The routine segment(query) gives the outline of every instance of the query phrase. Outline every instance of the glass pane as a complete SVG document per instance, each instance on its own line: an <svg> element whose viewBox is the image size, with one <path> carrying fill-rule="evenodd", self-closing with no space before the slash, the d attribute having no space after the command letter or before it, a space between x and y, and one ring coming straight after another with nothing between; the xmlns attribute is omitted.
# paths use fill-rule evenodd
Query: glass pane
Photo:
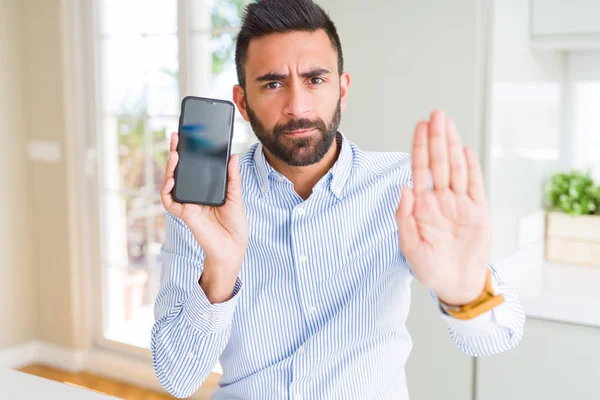
<svg viewBox="0 0 600 400"><path fill-rule="evenodd" d="M216 87L226 86L229 91L228 94L231 98L231 87L237 83L237 77L235 65L235 58L236 36L232 33L224 33L220 34L215 34L211 35L210 46L209 50L212 55L212 68L213 86Z"/></svg>
<svg viewBox="0 0 600 400"><path fill-rule="evenodd" d="M148 84L148 112L150 116L161 115L167 115L178 116L180 108L179 100L178 74L179 66L178 53L179 53L177 36L170 36L168 37L151 37L146 40L148 54L146 68L146 77Z"/></svg>
<svg viewBox="0 0 600 400"><path fill-rule="evenodd" d="M189 10L190 10L188 23L194 32L207 32L213 29L233 30L240 27L241 23L241 17L245 4L245 0L188 0Z"/></svg>
<svg viewBox="0 0 600 400"><path fill-rule="evenodd" d="M144 138L147 121L136 116L121 115L104 117L102 127L102 170L103 188L112 192L117 191L140 195L148 191L144 173L146 159Z"/></svg>
<svg viewBox="0 0 600 400"><path fill-rule="evenodd" d="M155 244L162 245L165 239L166 213L162 203L159 201L154 204L154 205L150 212L153 216L154 222L154 234L152 238ZM153 255L158 255L158 249L154 248L152 251Z"/></svg>
<svg viewBox="0 0 600 400"><path fill-rule="evenodd" d="M103 145L103 186L105 190L120 191L131 194L141 195L146 187L145 170L146 157L145 152L145 133L147 120L139 117L139 115L118 115L104 118L102 135Z"/></svg>
<svg viewBox="0 0 600 400"><path fill-rule="evenodd" d="M151 328L154 321L153 312L153 305L157 295L160 283L160 247L164 241L166 217L164 208L158 197L151 201L146 198L135 198L130 201L130 206L127 212L127 249L129 262L129 266L117 263L108 263L104 271L104 290L103 297L105 314L104 327L104 336L109 339L144 348L148 348Z"/></svg>
<svg viewBox="0 0 600 400"><path fill-rule="evenodd" d="M155 194L162 187L166 165L168 157L170 134L177 131L177 119L173 117L169 118L150 118L138 115L121 115L114 117L105 117L102 139L104 143L103 174L104 190L119 191L126 194L139 196ZM151 146L146 146L146 134L152 139ZM149 158L146 153L151 154Z"/></svg>
<svg viewBox="0 0 600 400"><path fill-rule="evenodd" d="M177 0L101 0L99 9L100 23L100 33L107 35L131 35L154 34L172 34L177 32Z"/></svg>
<svg viewBox="0 0 600 400"><path fill-rule="evenodd" d="M101 198L102 224L102 246L103 262L112 265L117 265L125 268L129 263L129 238L127 218L128 211L131 207L129 198L118 193L105 193Z"/></svg>
<svg viewBox="0 0 600 400"><path fill-rule="evenodd" d="M102 108L107 114L147 113L151 115L177 115L179 107L178 72L178 39L175 35L162 37L142 37L108 38L101 42L101 58Z"/></svg>
<svg viewBox="0 0 600 400"><path fill-rule="evenodd" d="M126 200L127 232L128 265L131 267L143 268L147 268L148 264L147 253L148 244L147 209L148 199L144 197L125 196Z"/></svg>
<svg viewBox="0 0 600 400"><path fill-rule="evenodd" d="M137 268L146 269L158 267L157 258L160 244L164 243L165 213L159 195L139 197L115 193L108 193L103 196L103 209L106 215L110 214L111 218L104 218L103 230L104 234L104 252L107 265L123 268Z"/></svg>
<svg viewBox="0 0 600 400"><path fill-rule="evenodd" d="M164 176L169 154L170 139L171 133L178 131L178 118L158 118L151 118L149 122L152 141L152 183L152 192L159 196L159 192L163 185L164 181Z"/></svg>
<svg viewBox="0 0 600 400"><path fill-rule="evenodd" d="M575 124L577 131L574 136L576 147L576 153L574 158L577 163L575 166L583 170L588 170L596 182L600 184L600 114L598 111L600 108L600 82L596 81L586 81L575 84Z"/></svg>
<svg viewBox="0 0 600 400"><path fill-rule="evenodd" d="M143 348L149 348L151 329L154 322L153 311L153 305L157 292L160 279L159 272L142 269L108 267L103 270L103 304L104 310L103 333L105 338Z"/></svg>
<svg viewBox="0 0 600 400"><path fill-rule="evenodd" d="M148 255L150 263L152 269L160 270L160 249L165 240L166 212L159 198L152 202L152 206L148 210L152 224L150 228L151 229L150 240L148 247Z"/></svg>
<svg viewBox="0 0 600 400"><path fill-rule="evenodd" d="M218 98L228 100L232 100L232 88L237 82L237 77L234 58L235 52L236 39L233 33L212 34L206 33L196 33L191 36L191 45L192 67L190 71L192 84L192 93L200 93L207 97Z"/></svg>
<svg viewBox="0 0 600 400"><path fill-rule="evenodd" d="M243 13L245 0L212 0L211 14L212 24L213 28L228 27L240 27L241 23L241 16Z"/></svg>
<svg viewBox="0 0 600 400"><path fill-rule="evenodd" d="M103 196L103 208L105 216L110 214L110 218L103 218L104 246L105 262L112 266L140 268L157 268L159 247L164 242L166 215L159 195L144 197L125 195L117 193L108 193Z"/></svg>
<svg viewBox="0 0 600 400"><path fill-rule="evenodd" d="M123 267L146 267L147 263L146 251L148 240L146 221L148 198L118 193L107 193L102 197L103 215L103 252L105 261L108 265Z"/></svg>
<svg viewBox="0 0 600 400"><path fill-rule="evenodd" d="M123 113L129 110L142 107L145 96L144 92L146 81L144 71L144 50L145 40L140 37L126 37L128 38L102 40L100 44L100 56L101 64L100 69L101 77L102 109L107 113ZM133 54L135 49L135 57Z"/></svg>

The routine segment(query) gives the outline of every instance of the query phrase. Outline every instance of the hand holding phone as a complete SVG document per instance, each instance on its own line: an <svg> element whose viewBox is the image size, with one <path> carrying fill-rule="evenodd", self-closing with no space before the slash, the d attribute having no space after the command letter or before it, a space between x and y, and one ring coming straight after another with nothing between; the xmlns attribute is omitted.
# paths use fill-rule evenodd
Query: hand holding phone
<svg viewBox="0 0 600 400"><path fill-rule="evenodd" d="M228 180L226 196L226 200L222 206L213 206L189 203L179 203L172 197L172 191L175 184L175 170L179 160L179 155L177 150L179 137L177 133L171 135L170 150L161 197L165 209L181 219L188 227L206 255L200 283L209 300L213 303L223 302L230 298L243 261L245 256L248 239L248 225L242 198L242 185L237 155L231 156L228 165Z"/></svg>

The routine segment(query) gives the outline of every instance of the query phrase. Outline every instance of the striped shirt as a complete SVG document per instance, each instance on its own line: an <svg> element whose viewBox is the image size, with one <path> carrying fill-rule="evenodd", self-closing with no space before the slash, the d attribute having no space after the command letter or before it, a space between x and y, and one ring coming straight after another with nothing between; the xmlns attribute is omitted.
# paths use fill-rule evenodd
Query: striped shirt
<svg viewBox="0 0 600 400"><path fill-rule="evenodd" d="M161 384L176 397L186 397L194 393L219 361L224 372L211 399L408 399L405 377L405 364L412 348L412 341L405 324L410 306L412 271L400 249L396 216L402 186L412 186L411 157L405 153L363 152L340 132L336 142L341 148L337 161L315 186L309 198L304 201L295 191L292 182L269 165L260 144L253 145L240 159L244 203L250 230L246 254L231 300L211 305L198 283L203 267L204 253L190 231L180 219L168 213L166 237L161 250L162 264L161 283L156 302L151 344L154 368ZM494 291L504 294L505 302L486 313L467 321L457 320L440 311L440 317L448 323L450 339L464 352L473 356L492 355L515 347L523 335L524 312L514 290L501 281L493 266L488 265L492 271Z"/></svg>

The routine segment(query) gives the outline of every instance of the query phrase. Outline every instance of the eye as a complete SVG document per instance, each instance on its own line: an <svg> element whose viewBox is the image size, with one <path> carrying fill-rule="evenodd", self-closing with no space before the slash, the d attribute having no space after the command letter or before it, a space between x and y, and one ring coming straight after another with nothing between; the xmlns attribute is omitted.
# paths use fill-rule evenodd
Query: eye
<svg viewBox="0 0 600 400"><path fill-rule="evenodd" d="M276 89L279 87L275 85L280 85L280 83L278 82L270 82L263 86L266 89Z"/></svg>
<svg viewBox="0 0 600 400"><path fill-rule="evenodd" d="M325 82L323 78L318 77L314 77L313 79L312 77L310 82L313 84L318 85L324 82Z"/></svg>

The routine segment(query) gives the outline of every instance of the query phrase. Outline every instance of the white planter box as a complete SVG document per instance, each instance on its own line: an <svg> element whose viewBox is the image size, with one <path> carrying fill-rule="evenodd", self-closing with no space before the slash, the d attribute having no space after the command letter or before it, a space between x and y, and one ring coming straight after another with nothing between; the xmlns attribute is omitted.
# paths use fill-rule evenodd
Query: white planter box
<svg viewBox="0 0 600 400"><path fill-rule="evenodd" d="M547 261L556 263L590 265L600 266L600 216L596 215L574 216L559 212L548 212L546 216L546 241L545 256Z"/></svg>

